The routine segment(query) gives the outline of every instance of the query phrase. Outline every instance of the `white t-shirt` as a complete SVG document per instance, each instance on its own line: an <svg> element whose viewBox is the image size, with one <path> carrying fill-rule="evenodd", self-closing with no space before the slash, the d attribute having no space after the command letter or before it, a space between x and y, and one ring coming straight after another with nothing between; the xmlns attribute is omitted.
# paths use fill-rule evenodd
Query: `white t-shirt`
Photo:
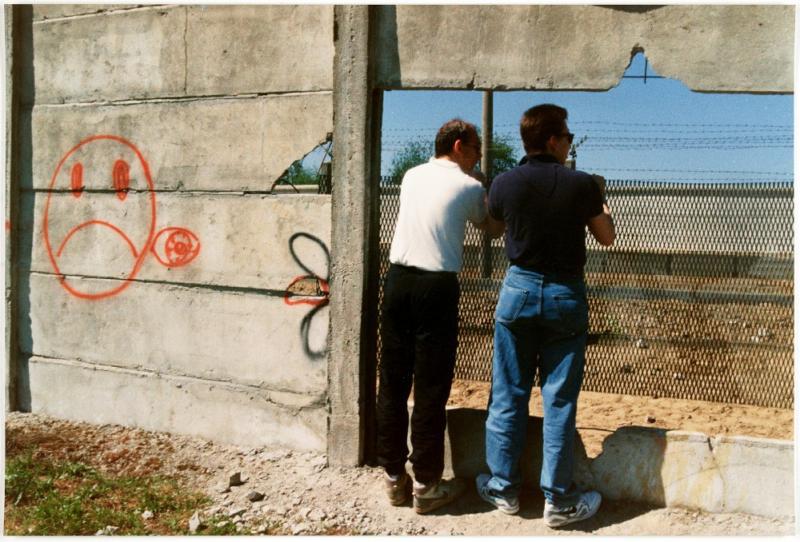
<svg viewBox="0 0 800 542"><path fill-rule="evenodd" d="M456 163L443 158L431 158L429 162L411 169L403 177L400 195L400 207L389 258L391 263L415 267L430 271L460 272L462 266L466 221L480 223L487 217L484 201L485 191L481 183L464 173Z"/></svg>

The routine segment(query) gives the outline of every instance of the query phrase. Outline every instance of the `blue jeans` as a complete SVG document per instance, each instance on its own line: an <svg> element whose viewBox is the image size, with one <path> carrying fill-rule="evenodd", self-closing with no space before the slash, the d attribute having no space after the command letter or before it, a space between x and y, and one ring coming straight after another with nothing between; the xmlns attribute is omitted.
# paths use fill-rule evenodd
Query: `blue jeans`
<svg viewBox="0 0 800 542"><path fill-rule="evenodd" d="M528 407L536 367L539 366L544 417L543 424L543 459L540 486L548 502L560 507L574 505L581 495L573 481L575 419L578 396L583 377L588 321L588 310L584 280L572 278L563 280L512 265L507 271L500 293L495 315L492 387L486 424L486 459L492 475L487 486L492 492L505 497L517 497L522 482L519 461L525 440L529 411Z"/></svg>

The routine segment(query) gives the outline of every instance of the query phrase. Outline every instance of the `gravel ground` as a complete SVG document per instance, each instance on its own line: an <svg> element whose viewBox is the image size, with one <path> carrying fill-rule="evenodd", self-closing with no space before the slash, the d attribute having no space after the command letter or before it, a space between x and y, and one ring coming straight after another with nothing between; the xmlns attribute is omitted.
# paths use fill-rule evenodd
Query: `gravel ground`
<svg viewBox="0 0 800 542"><path fill-rule="evenodd" d="M543 501L538 491L522 497L520 515L507 516L485 504L472 489L458 501L428 516L419 516L409 507L390 507L384 497L380 469L367 467L351 468L328 467L325 454L274 449L236 447L187 436L150 432L113 425L96 425L58 420L35 414L11 413L6 415L6 453L33 446L39 454L89 463L107 473L146 474L160 473L180 479L189 487L208 493L213 503L197 513L201 521L214 514L227 515L243 534L258 534L270 527L272 533L297 535L328 534L519 536L524 535L790 535L795 533L794 517L770 518L740 514L713 514L681 509L652 509L642 505L623 502L604 502L597 517L568 529L550 530L541 521ZM230 487L230 476L239 472L244 483ZM189 532L188 516L185 530Z"/></svg>

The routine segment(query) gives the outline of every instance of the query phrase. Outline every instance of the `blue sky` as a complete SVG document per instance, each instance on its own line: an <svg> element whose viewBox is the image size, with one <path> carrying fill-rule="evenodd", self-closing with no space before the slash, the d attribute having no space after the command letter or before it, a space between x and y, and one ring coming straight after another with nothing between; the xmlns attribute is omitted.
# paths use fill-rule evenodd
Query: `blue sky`
<svg viewBox="0 0 800 542"><path fill-rule="evenodd" d="M671 180L687 182L752 181L789 181L793 179L793 95L715 94L693 92L676 79L648 79L646 84L640 79L622 79L618 86L606 92L564 92L494 91L494 133L509 135L521 157L522 150L518 134L518 122L523 110L539 103L555 103L569 109L569 129L576 134L576 141L587 137L578 149L577 164L579 169L601 174L610 179ZM382 173L386 173L396 152L411 138L432 141L439 126L448 119L458 116L481 126L482 91L391 91L385 93L382 139ZM645 57L639 53L624 75L644 74ZM658 75L648 66L648 76Z"/></svg>

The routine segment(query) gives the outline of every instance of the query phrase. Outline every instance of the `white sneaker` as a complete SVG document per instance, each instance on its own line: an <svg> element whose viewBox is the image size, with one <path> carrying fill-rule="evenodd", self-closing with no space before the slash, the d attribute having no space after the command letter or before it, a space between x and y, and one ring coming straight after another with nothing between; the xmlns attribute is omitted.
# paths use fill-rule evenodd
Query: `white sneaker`
<svg viewBox="0 0 800 542"><path fill-rule="evenodd" d="M479 474L476 478L476 486L479 496L484 500L495 506L502 512L506 514L513 515L519 511L519 500L515 497L506 498L495 494L491 492L487 485L489 480L491 479L491 475L487 474Z"/></svg>
<svg viewBox="0 0 800 542"><path fill-rule="evenodd" d="M544 515L544 520L547 527L556 528L572 523L581 521L589 518L595 515L599 508L602 500L600 493L596 491L586 491L580 496L579 500L574 506L562 508L558 508L549 502L545 502Z"/></svg>
<svg viewBox="0 0 800 542"><path fill-rule="evenodd" d="M448 480L442 480L426 485L420 484L415 481L413 485L413 501L414 511L418 514L425 514L448 504L463 494L466 488L464 481L458 478Z"/></svg>

